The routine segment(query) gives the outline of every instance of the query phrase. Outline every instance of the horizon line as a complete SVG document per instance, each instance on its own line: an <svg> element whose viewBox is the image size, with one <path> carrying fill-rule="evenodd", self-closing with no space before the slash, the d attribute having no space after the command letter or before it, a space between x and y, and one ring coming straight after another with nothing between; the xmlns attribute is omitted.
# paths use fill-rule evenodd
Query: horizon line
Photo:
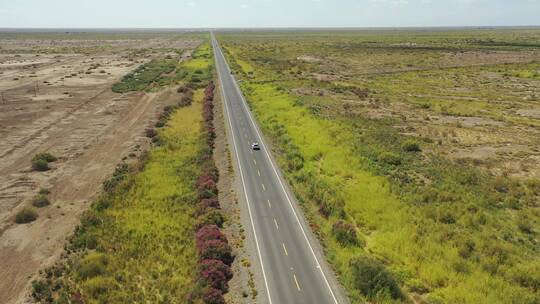
<svg viewBox="0 0 540 304"><path fill-rule="evenodd" d="M244 27L99 27L101 26L95 27L0 27L0 31L9 30L195 30L202 31L225 30L249 30L272 29L354 29L434 29L479 29L502 28L540 28L540 24L535 25L457 25L447 26L443 25L409 26L266 26Z"/></svg>

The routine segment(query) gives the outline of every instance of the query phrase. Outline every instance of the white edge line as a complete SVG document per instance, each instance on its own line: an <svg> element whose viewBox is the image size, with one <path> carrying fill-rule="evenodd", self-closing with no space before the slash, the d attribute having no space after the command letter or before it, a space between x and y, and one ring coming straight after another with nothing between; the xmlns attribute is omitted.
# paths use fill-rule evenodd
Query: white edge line
<svg viewBox="0 0 540 304"><path fill-rule="evenodd" d="M251 112L247 106L247 103L245 99L236 82L237 81L232 81L235 87L243 102L243 105L248 114L250 121L256 132L267 156L274 172L283 191L284 192L290 207L295 217L305 239L316 262L317 267L320 271L327 286L330 292L335 304L338 304L338 302L326 276L324 273L312 246L303 227L297 214L293 206L290 198L283 184L275 166L273 161L268 152L268 149L266 149L266 145L256 125L252 116Z"/></svg>
<svg viewBox="0 0 540 304"><path fill-rule="evenodd" d="M215 46L213 42L214 53L216 64L216 68L220 82L220 86L223 98L225 102L225 109L227 113L227 118L231 132L232 137L234 145L234 149L236 158L238 164L246 201L251 224L254 235L256 247L261 264L262 272L265 285L267 292L268 299L270 304L272 304L272 301L265 272L264 265L260 249L256 231L253 220L249 199L247 193L247 188L245 184L242 168L237 149L237 146L231 121L230 112L229 113L227 98L225 94L223 86L223 82L221 78L221 74L217 60L217 51ZM217 41L212 33L212 40L216 40L216 44L217 46Z"/></svg>

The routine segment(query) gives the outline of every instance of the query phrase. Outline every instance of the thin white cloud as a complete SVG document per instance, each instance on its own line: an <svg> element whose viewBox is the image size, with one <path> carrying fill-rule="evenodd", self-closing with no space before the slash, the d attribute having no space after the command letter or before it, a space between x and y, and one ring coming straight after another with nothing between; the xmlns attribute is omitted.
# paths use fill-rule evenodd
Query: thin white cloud
<svg viewBox="0 0 540 304"><path fill-rule="evenodd" d="M392 8L398 8L409 4L409 1L407 0L369 0L372 6L376 7L377 6L384 6Z"/></svg>

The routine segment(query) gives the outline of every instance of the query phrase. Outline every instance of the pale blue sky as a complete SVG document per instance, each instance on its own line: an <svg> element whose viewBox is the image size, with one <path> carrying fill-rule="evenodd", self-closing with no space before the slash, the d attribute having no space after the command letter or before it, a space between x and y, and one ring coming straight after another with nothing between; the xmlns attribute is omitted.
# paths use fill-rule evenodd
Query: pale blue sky
<svg viewBox="0 0 540 304"><path fill-rule="evenodd" d="M371 27L430 26L540 25L540 0L154 0L150 1L134 0L0 0L0 27L200 27Z"/></svg>

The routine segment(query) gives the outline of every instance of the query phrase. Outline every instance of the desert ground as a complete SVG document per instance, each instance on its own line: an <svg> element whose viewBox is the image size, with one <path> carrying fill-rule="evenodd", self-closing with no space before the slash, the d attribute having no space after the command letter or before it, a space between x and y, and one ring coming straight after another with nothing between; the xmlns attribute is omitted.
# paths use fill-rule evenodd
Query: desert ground
<svg viewBox="0 0 540 304"><path fill-rule="evenodd" d="M79 216L101 189L101 184L113 171L120 161L136 157L147 148L149 141L144 135L144 129L155 120L158 112L166 105L178 100L178 93L171 88L157 91L118 93L112 93L111 86L125 75L156 57L181 51L180 60L187 58L200 43L199 37L186 35L112 34L73 33L42 35L3 33L0 38L0 276L4 279L0 283L0 303L21 303L28 294L29 283L39 270L53 263L61 253L66 239L79 222ZM15 214L27 205L42 188L50 191L50 207L38 209L38 219L22 226L14 222ZM36 153L49 152L58 158L47 172L32 171L31 162Z"/></svg>

